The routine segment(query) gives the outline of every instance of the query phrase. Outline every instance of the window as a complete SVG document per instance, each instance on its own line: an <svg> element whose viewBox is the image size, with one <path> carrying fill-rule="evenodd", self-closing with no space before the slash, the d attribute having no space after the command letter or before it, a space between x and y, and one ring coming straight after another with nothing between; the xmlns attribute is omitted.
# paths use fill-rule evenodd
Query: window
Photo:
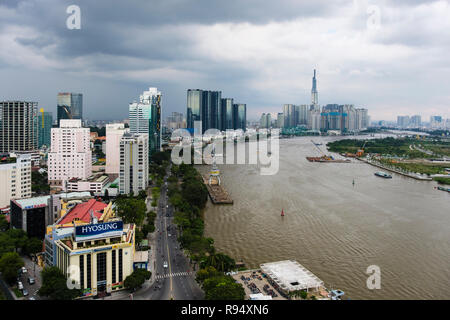
<svg viewBox="0 0 450 320"><path fill-rule="evenodd" d="M122 282L123 278L123 249L119 249L119 262L118 260L119 266L119 276L118 278L119 282Z"/></svg>
<svg viewBox="0 0 450 320"><path fill-rule="evenodd" d="M87 288L92 288L91 279L91 254L87 254L87 264L86 262L87 268L87 285L86 283Z"/></svg>
<svg viewBox="0 0 450 320"><path fill-rule="evenodd" d="M84 289L84 255L80 255L79 258L80 276L80 288L83 289Z"/></svg>
<svg viewBox="0 0 450 320"><path fill-rule="evenodd" d="M112 250L112 282L113 284L116 283L116 250Z"/></svg>

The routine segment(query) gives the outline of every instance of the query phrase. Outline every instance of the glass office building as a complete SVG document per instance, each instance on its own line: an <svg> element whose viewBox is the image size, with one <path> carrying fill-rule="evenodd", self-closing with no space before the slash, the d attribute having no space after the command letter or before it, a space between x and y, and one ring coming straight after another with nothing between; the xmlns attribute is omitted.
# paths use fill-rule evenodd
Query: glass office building
<svg viewBox="0 0 450 320"><path fill-rule="evenodd" d="M46 147L50 147L51 141L51 131L53 119L52 114L51 112L44 112L42 108L41 110L38 114L38 121L37 125L38 129L38 148L40 148L45 145Z"/></svg>
<svg viewBox="0 0 450 320"><path fill-rule="evenodd" d="M245 132L246 130L246 104L234 104L233 107L233 123L234 127L233 128L234 130L241 129Z"/></svg>
<svg viewBox="0 0 450 320"><path fill-rule="evenodd" d="M61 119L82 119L82 112L83 106L82 102L83 98L82 94L76 93L58 93L57 100L57 113L58 127L59 127Z"/></svg>
<svg viewBox="0 0 450 320"><path fill-rule="evenodd" d="M222 126L222 130L233 129L234 129L233 114L233 107L234 103L232 98L223 98L225 99L221 99L221 104Z"/></svg>

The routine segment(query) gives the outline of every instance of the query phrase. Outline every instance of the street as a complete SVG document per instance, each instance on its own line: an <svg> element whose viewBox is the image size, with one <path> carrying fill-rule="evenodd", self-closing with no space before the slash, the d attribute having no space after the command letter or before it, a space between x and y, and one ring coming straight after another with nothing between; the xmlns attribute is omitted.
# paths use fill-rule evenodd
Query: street
<svg viewBox="0 0 450 320"><path fill-rule="evenodd" d="M157 216L155 220L155 230L153 239L150 239L151 249L156 259L151 260L150 269L152 276L151 280L140 289L134 293L131 297L128 291L124 291L111 295L111 299L155 300L194 300L203 299L204 294L195 280L195 275L189 264L189 260L180 249L177 239L178 235L178 231L176 226L173 222L174 208L169 204L167 194L167 174L160 189L160 196L157 209ZM146 201L147 206L147 210L151 210L151 201L148 197ZM167 171L170 172L170 165ZM163 267L166 262L167 267Z"/></svg>

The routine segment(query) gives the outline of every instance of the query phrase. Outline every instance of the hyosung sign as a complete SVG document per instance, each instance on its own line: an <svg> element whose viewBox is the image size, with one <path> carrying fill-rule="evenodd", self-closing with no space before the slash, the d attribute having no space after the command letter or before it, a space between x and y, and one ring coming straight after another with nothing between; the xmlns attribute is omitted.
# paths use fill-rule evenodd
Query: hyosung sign
<svg viewBox="0 0 450 320"><path fill-rule="evenodd" d="M86 241L101 238L114 237L118 237L122 235L123 229L123 221L113 221L111 222L101 223L85 225L77 226L75 229L75 241Z"/></svg>

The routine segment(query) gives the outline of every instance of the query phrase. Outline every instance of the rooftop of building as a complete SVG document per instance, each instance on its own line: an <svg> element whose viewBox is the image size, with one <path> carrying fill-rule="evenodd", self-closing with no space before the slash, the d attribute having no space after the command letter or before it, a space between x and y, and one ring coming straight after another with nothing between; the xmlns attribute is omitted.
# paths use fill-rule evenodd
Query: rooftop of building
<svg viewBox="0 0 450 320"><path fill-rule="evenodd" d="M1 157L0 160L0 164L5 164L16 163L16 157Z"/></svg>
<svg viewBox="0 0 450 320"><path fill-rule="evenodd" d="M260 264L260 269L284 290L289 291L301 290L311 288L318 288L323 286L323 281L297 262L292 260L286 260L282 261Z"/></svg>
<svg viewBox="0 0 450 320"><path fill-rule="evenodd" d="M74 221L82 221L86 223L89 223L91 219L90 214L91 209L95 217L98 219L103 215L103 210L109 205L103 202L99 201L95 199L90 199L89 201L78 204L58 221L58 224L64 224L71 223Z"/></svg>
<svg viewBox="0 0 450 320"><path fill-rule="evenodd" d="M28 208L30 208L40 206L46 206L48 203L48 199L52 196L50 195L44 195L46 196L41 196L37 197L20 199L13 200L17 205L23 209ZM80 199L90 197L92 197L90 193L91 192L72 192L70 193L62 193L53 195L53 196L57 196L61 199Z"/></svg>
<svg viewBox="0 0 450 320"><path fill-rule="evenodd" d="M134 260L134 262L148 262L148 260L149 256L148 251L135 251Z"/></svg>

